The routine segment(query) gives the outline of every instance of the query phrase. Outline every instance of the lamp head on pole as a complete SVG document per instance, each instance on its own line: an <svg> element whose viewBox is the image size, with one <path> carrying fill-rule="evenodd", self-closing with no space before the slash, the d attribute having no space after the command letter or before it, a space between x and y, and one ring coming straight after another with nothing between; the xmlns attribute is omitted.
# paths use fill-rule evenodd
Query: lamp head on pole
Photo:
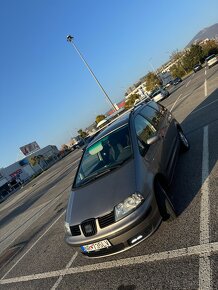
<svg viewBox="0 0 218 290"><path fill-rule="evenodd" d="M67 40L68 42L72 42L74 38L73 36L69 35L67 35Z"/></svg>

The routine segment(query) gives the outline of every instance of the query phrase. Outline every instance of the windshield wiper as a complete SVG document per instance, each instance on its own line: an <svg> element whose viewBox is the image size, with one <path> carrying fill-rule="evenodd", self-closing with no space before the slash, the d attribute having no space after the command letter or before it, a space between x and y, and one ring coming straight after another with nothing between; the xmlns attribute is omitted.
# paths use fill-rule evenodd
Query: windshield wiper
<svg viewBox="0 0 218 290"><path fill-rule="evenodd" d="M82 185L87 184L87 183L96 179L101 176L110 171L108 167L107 169L106 169L102 171L95 172L95 173L86 177L80 182L79 186Z"/></svg>
<svg viewBox="0 0 218 290"><path fill-rule="evenodd" d="M126 159L119 162L111 166L103 168L105 169L103 170L101 170L94 173L86 177L79 183L77 187L79 187L88 183L91 181L95 180L101 176L115 169L120 167L132 157L133 156L131 156Z"/></svg>

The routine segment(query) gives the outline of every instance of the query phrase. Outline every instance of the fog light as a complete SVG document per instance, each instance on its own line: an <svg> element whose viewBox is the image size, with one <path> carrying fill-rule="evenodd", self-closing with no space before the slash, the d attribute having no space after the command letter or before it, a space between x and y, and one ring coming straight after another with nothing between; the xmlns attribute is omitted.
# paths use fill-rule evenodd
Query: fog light
<svg viewBox="0 0 218 290"><path fill-rule="evenodd" d="M131 240L130 243L133 244L137 242L138 241L144 237L141 235L140 235L136 237Z"/></svg>

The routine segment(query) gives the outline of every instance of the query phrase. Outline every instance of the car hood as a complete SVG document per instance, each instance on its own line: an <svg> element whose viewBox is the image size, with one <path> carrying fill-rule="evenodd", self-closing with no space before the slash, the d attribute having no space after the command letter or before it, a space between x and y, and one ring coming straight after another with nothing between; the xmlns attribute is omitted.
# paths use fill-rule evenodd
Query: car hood
<svg viewBox="0 0 218 290"><path fill-rule="evenodd" d="M105 215L113 210L114 206L121 202L130 195L135 192L136 188L134 161L135 160L131 159L121 167L114 170L104 175L84 186L80 188L73 190L70 194L70 198L69 198L66 216L66 221L72 225L79 224L84 221L91 218L97 218Z"/></svg>

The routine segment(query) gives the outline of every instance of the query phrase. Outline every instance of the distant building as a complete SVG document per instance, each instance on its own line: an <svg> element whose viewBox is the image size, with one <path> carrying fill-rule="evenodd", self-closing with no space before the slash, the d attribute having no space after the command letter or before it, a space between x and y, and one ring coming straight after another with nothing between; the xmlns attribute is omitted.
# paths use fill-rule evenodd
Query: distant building
<svg viewBox="0 0 218 290"><path fill-rule="evenodd" d="M59 159L59 151L56 146L52 145L47 145L49 146L44 147L20 160L4 168L0 168L0 184L6 181L9 182L19 176L20 180L24 182L31 178L33 175L38 174L51 166Z"/></svg>
<svg viewBox="0 0 218 290"><path fill-rule="evenodd" d="M117 111L116 111L113 109L112 109L105 114L108 116L110 116L114 114L116 115L118 113L122 112L124 109L125 104L125 100L122 100L122 101L116 104Z"/></svg>

